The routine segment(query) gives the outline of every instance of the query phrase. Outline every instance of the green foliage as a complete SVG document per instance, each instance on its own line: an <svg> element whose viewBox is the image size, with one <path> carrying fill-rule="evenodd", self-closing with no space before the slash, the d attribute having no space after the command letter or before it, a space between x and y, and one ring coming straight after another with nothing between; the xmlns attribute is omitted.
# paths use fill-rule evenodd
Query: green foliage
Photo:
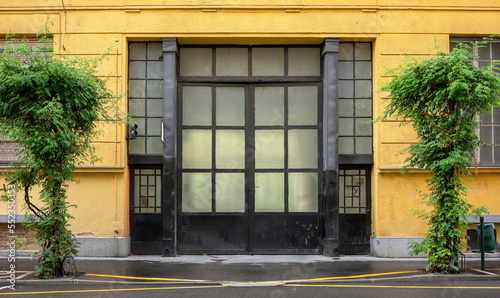
<svg viewBox="0 0 500 298"><path fill-rule="evenodd" d="M117 99L106 86L106 82L96 76L95 68L105 56L94 59L86 59L53 54L48 29L44 27L40 43L31 47L12 38L0 57L0 135L17 143L18 161L10 165L15 169L8 171L7 181L16 186L17 191L24 191L24 200L28 212L27 225L36 229L36 241L42 248L35 256L39 262L36 268L37 277L46 278L64 275L64 263L77 254L77 246L69 228L69 220L73 218L68 212L70 205L66 202L68 182L75 180L74 169L85 160L97 161L90 143L96 132L95 128L98 121L111 121L110 113ZM39 207L34 202L30 192L34 186L42 186L38 195Z"/></svg>
<svg viewBox="0 0 500 298"><path fill-rule="evenodd" d="M404 173L410 168L429 170L432 176L428 181L428 194L424 196L427 204L433 211L421 213L419 217L429 222L429 229L424 241L420 243L410 243L411 252L417 255L426 254L429 258L429 266L432 271L442 273L458 272L458 253L464 245L465 236L461 233L468 226L467 216L473 216L488 211L483 207L475 209L466 201L467 187L460 177L471 176L468 168L472 166L475 150L482 144L476 133L478 129L477 116L489 110L492 105L499 107L500 81L496 66L481 68L474 67L471 61L478 58L473 54L478 44L472 47L466 44L462 44L448 53L440 52L430 60L407 61L389 74L395 77L380 90L390 92L390 101L384 115L378 121L393 117L410 122L417 134L417 142L409 146L406 151L410 156L405 160Z"/></svg>

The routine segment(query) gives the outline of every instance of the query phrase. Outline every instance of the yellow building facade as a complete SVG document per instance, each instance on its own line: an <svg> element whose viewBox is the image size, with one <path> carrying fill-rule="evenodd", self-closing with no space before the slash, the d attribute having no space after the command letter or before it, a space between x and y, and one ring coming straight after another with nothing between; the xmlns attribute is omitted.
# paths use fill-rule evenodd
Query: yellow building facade
<svg viewBox="0 0 500 298"><path fill-rule="evenodd" d="M128 112L137 124L137 137L130 136L128 126L121 124L102 125L104 133L93 142L101 162L76 169L80 184L71 184L67 197L79 207L72 210L71 229L81 244L80 256L119 256L148 253L166 255L212 253L265 253L366 254L387 257L408 256L407 241L422 239L428 227L412 213L423 208L419 191L425 191L428 172L414 170L403 176L399 174L405 158L401 151L416 140L411 127L394 118L374 125L367 122L382 115L387 94L377 91L387 78L384 70L402 63L404 53L414 57L428 57L436 52L436 46L446 51L457 42L499 33L500 4L495 0L465 1L397 0L261 0L212 1L60 0L25 1L21 4L2 0L0 4L0 39L10 32L32 38L49 17L54 35L54 50L63 54L93 57L108 52L108 58L97 70L114 93L123 95L120 108ZM500 149L496 160L496 129L500 130L500 119L495 118L496 110L480 133L489 146L481 151L477 174L466 183L471 186L467 199L475 206L486 205L490 211L485 221L500 225L500 201L494 196L500 192ZM491 42L483 60L500 59L500 44ZM7 205L0 204L0 224L7 224ZM22 194L17 193L17 220L22 221ZM7 147L2 146L2 169L8 169Z"/></svg>

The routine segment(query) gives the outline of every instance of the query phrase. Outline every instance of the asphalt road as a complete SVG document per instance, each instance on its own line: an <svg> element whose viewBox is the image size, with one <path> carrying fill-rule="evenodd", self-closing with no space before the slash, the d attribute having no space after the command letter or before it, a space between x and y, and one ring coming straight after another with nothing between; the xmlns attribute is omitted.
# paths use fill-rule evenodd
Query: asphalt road
<svg viewBox="0 0 500 298"><path fill-rule="evenodd" d="M403 297L407 298L416 297L487 297L491 298L500 297L500 283L496 281L465 281L429 282L401 280L392 282L374 283L361 282L351 283L321 283L273 286L237 286L217 285L199 286L195 285L177 286L155 285L128 285L106 284L77 285L39 284L17 285L15 290L10 292L0 291L0 296L5 295L20 297L131 297L215 297L219 298L232 297L318 297Z"/></svg>

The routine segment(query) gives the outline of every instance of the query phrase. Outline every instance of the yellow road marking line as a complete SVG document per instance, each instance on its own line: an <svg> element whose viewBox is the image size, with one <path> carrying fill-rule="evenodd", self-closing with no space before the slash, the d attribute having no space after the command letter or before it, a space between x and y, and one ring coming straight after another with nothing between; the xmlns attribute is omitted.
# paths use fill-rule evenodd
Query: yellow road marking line
<svg viewBox="0 0 500 298"><path fill-rule="evenodd" d="M394 286L386 285L388 286L366 285L334 285L316 284L312 285L298 284L288 284L283 286L294 287L294 286L303 287L322 287L345 288L385 288L408 289L500 289L500 287L483 287L473 286L469 287L463 286Z"/></svg>
<svg viewBox="0 0 500 298"><path fill-rule="evenodd" d="M152 280L171 281L200 281L198 280L181 279L167 278L161 278L147 277L143 277L123 276L114 275L94 274L85 274L86 276L105 277L117 278L126 279L148 280Z"/></svg>
<svg viewBox="0 0 500 298"><path fill-rule="evenodd" d="M402 274L409 273L416 273L421 271L416 270L414 271L409 271L391 272L381 273L367 274L361 275L347 276L333 277L315 278L311 279L295 280L285 281L288 282L292 282L311 281L315 281L332 280L347 279L351 279L367 277L381 276L390 275Z"/></svg>
<svg viewBox="0 0 500 298"><path fill-rule="evenodd" d="M317 281L339 280L342 279L353 279L358 278L379 276L392 275L410 273L416 273L421 271L402 271L398 272L379 273L359 275L349 276L334 277L330 277L307 279L296 280L274 281L248 282L233 282L236 284L242 283L253 284L264 284L287 283L294 282ZM111 275L97 274L85 274L86 276L105 277L126 279L147 280L172 281L187 281L185 282L194 281L202 281L200 280L179 279L167 278L140 277L124 276Z"/></svg>
<svg viewBox="0 0 500 298"><path fill-rule="evenodd" d="M83 290L61 291L50 291L28 292L12 292L0 293L0 295L29 295L48 294L52 294L75 293L84 293L105 292L109 292L132 291L137 291L160 290L164 290L187 289L209 288L226 287L221 285L215 285L213 286L190 286L182 287L184 286L176 287L167 287L145 288L139 288L117 289L107 289L87 290Z"/></svg>

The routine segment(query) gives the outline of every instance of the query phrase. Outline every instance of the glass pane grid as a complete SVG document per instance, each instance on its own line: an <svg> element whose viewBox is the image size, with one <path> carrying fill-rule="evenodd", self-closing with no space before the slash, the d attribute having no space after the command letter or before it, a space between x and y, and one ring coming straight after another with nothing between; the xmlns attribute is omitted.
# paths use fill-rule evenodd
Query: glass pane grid
<svg viewBox="0 0 500 298"><path fill-rule="evenodd" d="M255 138L255 166L256 176L255 193L255 212L262 213L313 213L318 211L318 131L318 86L300 86L283 84L279 87L269 87L281 91L272 96L262 96L262 100L257 100L263 93L263 89L256 91L255 111L256 115ZM271 195L260 185L268 181L261 177L268 177L276 189ZM259 111L266 111L270 117L259 117ZM280 113L268 113L274 109ZM265 100L271 97L275 100Z"/></svg>
<svg viewBox="0 0 500 298"><path fill-rule="evenodd" d="M366 182L367 177L365 170L353 169L348 170L339 170L339 213L344 214L366 214L367 200L366 193L367 195Z"/></svg>
<svg viewBox="0 0 500 298"><path fill-rule="evenodd" d="M480 138L486 145L487 146L480 149L480 164L486 166L500 166L500 109L496 107L491 107L490 112L487 112L480 117L482 121L480 125Z"/></svg>
<svg viewBox="0 0 500 298"><path fill-rule="evenodd" d="M318 211L318 134L319 128L317 118L318 86L299 86L286 84L272 89L261 90L269 97L277 98L277 103L272 106L281 106L279 116L268 124L255 126L254 137L256 184L255 211L267 213L309 213ZM245 157L246 143L244 127L231 125L246 124L227 117L233 110L217 106L226 103L220 99L227 98L236 99L243 95L239 92L233 92L235 87L214 86L206 88L205 92L212 95L207 108L211 114L205 125L182 125L183 212L195 213L234 212L244 212L245 192ZM313 107L309 114L315 113L313 119L296 117L290 124L290 113L299 114L298 105L289 108L288 101L291 88L296 99L298 98ZM256 108L255 113L266 108L269 102L264 101L255 103L262 105L262 109ZM199 120L205 116L198 117L196 112L189 117ZM188 113L183 105L182 113ZM226 126L217 126L221 121ZM188 88L199 88L190 84ZM241 103L233 107L240 109ZM274 125L277 118L280 125ZM275 182L269 184L270 179Z"/></svg>
<svg viewBox="0 0 500 298"><path fill-rule="evenodd" d="M212 71L205 82L201 75L181 78L181 88L208 88L203 92L211 98L206 101L205 112L193 113L187 110L184 101L185 92L181 90L180 107L181 118L180 135L183 141L180 145L182 157L181 167L182 177L182 213L240 213L246 210L248 186L255 187L255 196L252 201L255 212L270 213L314 213L318 212L319 164L318 152L320 111L318 83L282 83L270 85L253 85L242 87L228 86L229 77L235 78L235 82L244 79L246 70L238 60L244 56L249 67L247 78L258 76L260 81L275 77L286 78L289 74L289 47L259 51L254 47L242 47L249 52L242 51L240 47L215 47L211 51ZM314 65L305 71L315 78L320 76L319 69L320 63L318 47L296 47L293 73L297 72L295 80L308 74L299 75L300 55L312 54L309 60L317 60L318 68ZM208 131L210 135L195 146L183 140L195 131ZM267 57L255 57L260 54L269 53L283 62L283 72L280 61L266 66ZM191 163L201 157L206 161L202 166ZM203 151L205 147L210 154L199 153L191 154L187 151ZM183 121L188 116L194 121ZM254 119L246 119L247 115ZM254 173L253 177L247 176Z"/></svg>
<svg viewBox="0 0 500 298"><path fill-rule="evenodd" d="M136 169L134 172L134 197L132 209L134 213L161 213L161 170L157 169Z"/></svg>
<svg viewBox="0 0 500 298"><path fill-rule="evenodd" d="M299 46L277 47L255 46L231 46L201 47L195 48L187 46L180 48L180 68L179 73L181 80L188 81L193 78L199 79L204 78L232 77L235 78L265 78L294 77L298 78L311 77L320 77L321 64L320 49L318 46Z"/></svg>
<svg viewBox="0 0 500 298"><path fill-rule="evenodd" d="M181 87L183 91L180 99L182 106L181 132L182 136L182 212L189 213L240 213L245 212L245 104L246 88L241 86L227 86L187 85Z"/></svg>
<svg viewBox="0 0 500 298"><path fill-rule="evenodd" d="M364 43L349 42L345 43L340 43L339 57L338 92L339 104L338 108L339 126L339 154L372 154L372 126L370 122L372 118L372 84L371 61L371 43Z"/></svg>
<svg viewBox="0 0 500 298"><path fill-rule="evenodd" d="M161 122L163 118L163 54L161 42L129 43L129 97L128 111L134 120L138 125L138 138L128 140L128 148L129 154L153 154L157 155L163 153L163 145L160 139L160 134Z"/></svg>

